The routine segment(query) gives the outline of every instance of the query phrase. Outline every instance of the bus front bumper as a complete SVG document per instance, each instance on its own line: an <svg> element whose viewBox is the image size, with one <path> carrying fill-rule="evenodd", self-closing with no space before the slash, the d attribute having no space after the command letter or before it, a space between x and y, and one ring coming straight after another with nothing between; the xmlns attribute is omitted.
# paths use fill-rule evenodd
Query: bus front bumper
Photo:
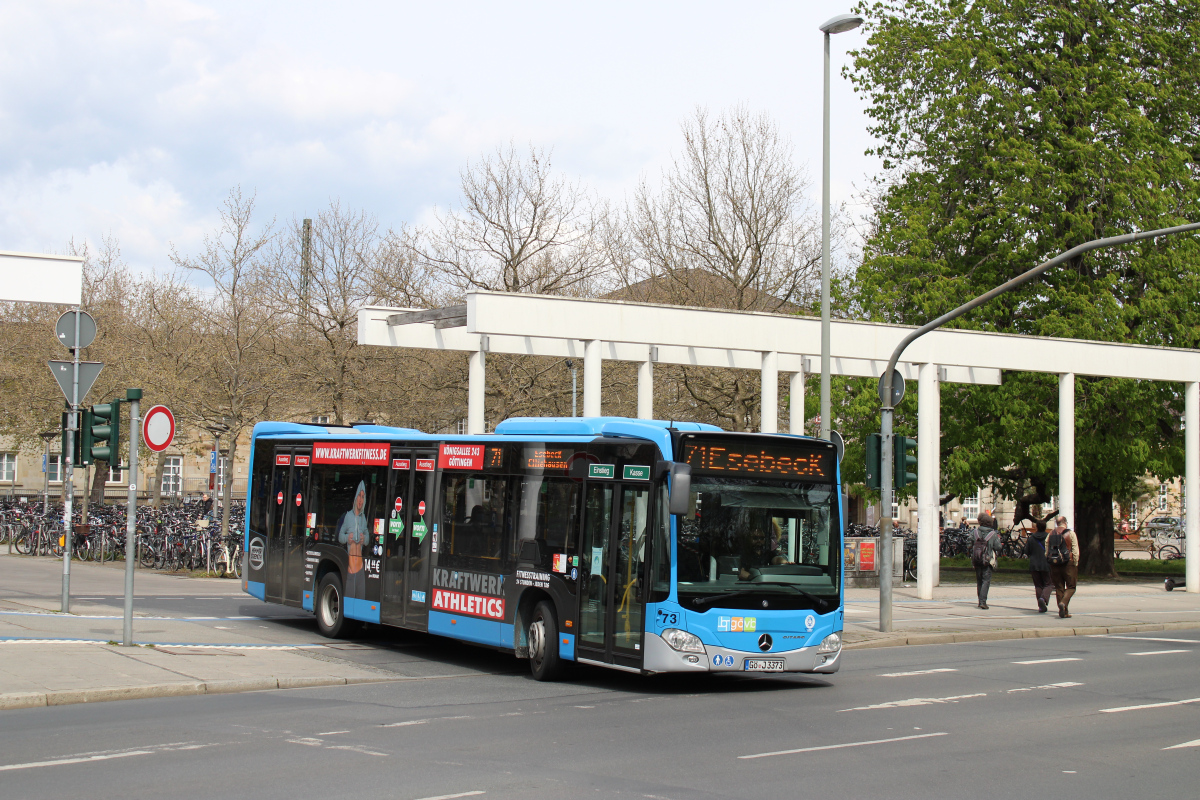
<svg viewBox="0 0 1200 800"><path fill-rule="evenodd" d="M706 653L690 653L672 649L659 635L647 632L645 636L645 650L643 669L650 672L746 672L746 660L784 659L784 672L816 673L827 674L837 672L840 666L841 649L833 653L817 653L817 647L813 646L784 651L764 652L749 652L732 650L712 645L705 645Z"/></svg>

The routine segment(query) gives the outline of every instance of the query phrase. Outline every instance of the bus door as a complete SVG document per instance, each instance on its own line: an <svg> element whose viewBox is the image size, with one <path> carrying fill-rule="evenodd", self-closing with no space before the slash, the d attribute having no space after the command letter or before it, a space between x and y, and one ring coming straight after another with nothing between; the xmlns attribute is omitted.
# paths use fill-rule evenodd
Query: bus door
<svg viewBox="0 0 1200 800"><path fill-rule="evenodd" d="M405 534L402 538L404 543L404 576L403 580L404 626L416 630L426 630L428 625L428 608L432 599L430 559L435 532L433 523L434 473L436 462L436 450L412 450L411 455L411 487L409 496L404 499Z"/></svg>
<svg viewBox="0 0 1200 800"><path fill-rule="evenodd" d="M386 498L388 519L384 548L384 560L382 573L381 621L399 625L404 624L405 606L404 588L407 571L405 559L407 539L411 532L413 458L411 450L394 448L391 452L391 467Z"/></svg>
<svg viewBox="0 0 1200 800"><path fill-rule="evenodd" d="M286 495L284 504L288 510L288 518L285 530L283 568L284 602L298 606L302 605L306 581L305 568L306 554L307 513L310 505L308 493L311 455L311 446L293 448L289 491Z"/></svg>
<svg viewBox="0 0 1200 800"><path fill-rule="evenodd" d="M644 615L643 565L649 555L650 506L651 488L649 482L625 483L601 480L588 480L585 485L585 504L581 542L580 608L577 647L581 658L635 668L641 668Z"/></svg>
<svg viewBox="0 0 1200 800"><path fill-rule="evenodd" d="M303 595L305 502L308 469L294 467L295 455L302 454L302 462L307 463L311 448L276 447L271 486L271 517L268 527L266 599L278 602L290 602L300 606Z"/></svg>

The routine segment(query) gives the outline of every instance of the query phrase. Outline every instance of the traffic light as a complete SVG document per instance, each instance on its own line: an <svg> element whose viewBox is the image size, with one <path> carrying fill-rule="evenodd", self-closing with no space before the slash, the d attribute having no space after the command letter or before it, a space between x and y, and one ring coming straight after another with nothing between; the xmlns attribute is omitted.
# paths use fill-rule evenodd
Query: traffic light
<svg viewBox="0 0 1200 800"><path fill-rule="evenodd" d="M918 440L900 436L894 436L894 457L893 461L894 473L894 487L898 489L917 481L917 452Z"/></svg>
<svg viewBox="0 0 1200 800"><path fill-rule="evenodd" d="M120 432L120 400L115 399L109 403L94 405L89 411L85 411L86 421L84 428L84 455L95 461L104 461L112 465L119 464Z"/></svg>
<svg viewBox="0 0 1200 800"><path fill-rule="evenodd" d="M882 468L881 455L881 434L873 433L866 438L866 456L865 460L866 486L871 489L877 490L881 489L881 472Z"/></svg>

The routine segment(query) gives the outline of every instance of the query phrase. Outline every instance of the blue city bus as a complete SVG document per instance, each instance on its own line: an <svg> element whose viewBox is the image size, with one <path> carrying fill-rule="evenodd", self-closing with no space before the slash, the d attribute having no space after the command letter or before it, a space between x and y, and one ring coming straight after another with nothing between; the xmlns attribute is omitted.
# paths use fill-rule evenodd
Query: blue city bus
<svg viewBox="0 0 1200 800"><path fill-rule="evenodd" d="M702 424L606 417L508 419L487 435L447 436L379 425L330 426L265 421L254 426L245 539L244 590L262 600L312 611L322 635L348 637L365 622L434 633L512 652L529 661L536 680L554 680L571 661L633 672L837 672L845 611L842 566L843 519L837 453L828 441L798 436L733 433Z"/></svg>

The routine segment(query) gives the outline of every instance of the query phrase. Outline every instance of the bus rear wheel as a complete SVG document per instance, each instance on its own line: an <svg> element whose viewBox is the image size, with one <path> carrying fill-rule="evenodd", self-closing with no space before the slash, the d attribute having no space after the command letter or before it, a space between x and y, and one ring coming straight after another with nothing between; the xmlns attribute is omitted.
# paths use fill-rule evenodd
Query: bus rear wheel
<svg viewBox="0 0 1200 800"><path fill-rule="evenodd" d="M527 633L530 665L533 678L539 681L551 681L556 679L563 673L564 665L559 655L558 642L559 635L557 621L551 605L544 600L536 605Z"/></svg>
<svg viewBox="0 0 1200 800"><path fill-rule="evenodd" d="M330 572L323 577L319 585L315 607L317 626L320 633L329 638L336 638L350 635L357 627L356 623L344 617L344 597L342 581L338 573Z"/></svg>

